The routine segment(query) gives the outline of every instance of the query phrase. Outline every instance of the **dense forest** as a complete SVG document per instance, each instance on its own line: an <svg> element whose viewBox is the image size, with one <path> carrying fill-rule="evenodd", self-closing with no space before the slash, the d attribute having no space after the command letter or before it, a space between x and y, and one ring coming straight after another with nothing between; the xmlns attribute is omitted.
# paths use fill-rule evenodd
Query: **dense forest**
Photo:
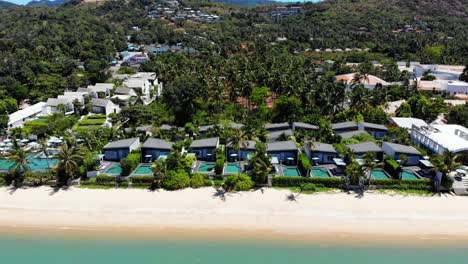
<svg viewBox="0 0 468 264"><path fill-rule="evenodd" d="M96 5L71 1L59 7L21 7L0 9L0 93L1 119L16 109L20 100L29 99L34 102L57 96L65 89L73 89L92 83L109 81L106 70L117 51L126 50L128 37L130 42L144 45L182 43L199 51L195 54L168 54L151 60L141 66L141 70L157 72L166 87L163 99L150 106L138 106L122 111L122 118L132 116L133 126L152 120L156 123L168 122L183 125L188 122L200 124L229 120L252 123L300 120L316 123L323 122L323 117L330 121L358 119L379 123L387 122L381 107L388 101L420 96L408 85L380 88L374 91L355 89L345 96L345 87L334 80L333 75L358 71L364 76L374 74L390 81L404 81L408 76L400 73L394 64L398 60L416 60L426 63L468 64L468 40L467 6L460 1L346 0L331 0L316 4L305 3L301 14L289 17L280 23L273 23L268 16L263 16L275 6L238 7L206 1L183 1L182 6L189 6L220 15L222 20L216 23L201 23L190 21L176 23L163 19L149 19L146 13L157 5L158 1L142 0L125 1L118 0ZM414 114L428 120L444 110L443 106L426 109L430 105L438 103L417 97L412 105ZM312 53L315 48L359 48L369 50L341 53ZM344 62L369 62L374 59L384 65L379 69L367 63L357 69L346 66ZM327 58L336 61L319 74L315 71ZM407 24L414 25L418 32L393 32ZM266 102L271 99L276 100L273 109ZM425 114L417 110L424 103Z"/></svg>

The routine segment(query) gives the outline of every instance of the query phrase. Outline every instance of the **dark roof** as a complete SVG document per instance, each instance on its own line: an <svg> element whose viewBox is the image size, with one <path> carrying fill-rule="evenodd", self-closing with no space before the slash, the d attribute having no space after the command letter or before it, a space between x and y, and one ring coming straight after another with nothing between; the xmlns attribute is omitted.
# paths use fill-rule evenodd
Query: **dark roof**
<svg viewBox="0 0 468 264"><path fill-rule="evenodd" d="M69 103L70 102L66 99L50 98L48 98L46 105L48 106L52 106L65 105Z"/></svg>
<svg viewBox="0 0 468 264"><path fill-rule="evenodd" d="M282 134L285 134L287 136L294 136L294 132L290 129L286 129L288 130L282 130L278 131L268 132L268 135L270 140L279 138Z"/></svg>
<svg viewBox="0 0 468 264"><path fill-rule="evenodd" d="M363 142L365 143L351 144L346 146L352 150L352 151L356 153L375 152L382 152L382 150L376 143L372 142Z"/></svg>
<svg viewBox="0 0 468 264"><path fill-rule="evenodd" d="M130 145L134 144L135 140L139 142L139 138L131 138L127 139L110 142L106 145L105 145L103 149L113 149L126 148L130 147Z"/></svg>
<svg viewBox="0 0 468 264"><path fill-rule="evenodd" d="M394 143L386 142L382 142L383 146L387 145L389 147L394 151L398 153L408 154L421 155L421 154L418 150L411 146L408 146Z"/></svg>
<svg viewBox="0 0 468 264"><path fill-rule="evenodd" d="M340 133L336 134L339 135L344 139L352 138L353 137L360 134L364 134L371 135L367 132L362 130L354 130L356 131L352 131Z"/></svg>
<svg viewBox="0 0 468 264"><path fill-rule="evenodd" d="M333 153L337 153L337 152L333 146L334 145L324 143L316 142L315 141L313 145L311 148L312 152L320 152Z"/></svg>
<svg viewBox="0 0 468 264"><path fill-rule="evenodd" d="M267 151L293 151L291 150L297 151L298 149L294 141L290 140L288 141L283 141L277 142L267 143Z"/></svg>
<svg viewBox="0 0 468 264"><path fill-rule="evenodd" d="M161 149L165 149L170 150L172 147L174 143L162 139L154 138L149 138L142 144L141 148Z"/></svg>
<svg viewBox="0 0 468 264"><path fill-rule="evenodd" d="M298 128L310 130L319 130L319 127L315 125L307 124L309 123L297 122L293 122L293 126L295 129Z"/></svg>
<svg viewBox="0 0 468 264"><path fill-rule="evenodd" d="M267 124L264 126L266 130L277 129L284 129L282 128L286 129L290 127L288 123L286 122L282 123L279 123Z"/></svg>
<svg viewBox="0 0 468 264"><path fill-rule="evenodd" d="M106 106L110 101L111 103L111 101L107 99L93 98L91 101L91 105L94 106L102 107L106 107Z"/></svg>
<svg viewBox="0 0 468 264"><path fill-rule="evenodd" d="M359 122L361 123L358 123L366 128L370 128L378 130L383 130L387 131L389 129L386 126L378 124L371 123L365 122Z"/></svg>
<svg viewBox="0 0 468 264"><path fill-rule="evenodd" d="M191 145L191 148L196 148L213 147L217 147L218 145L219 139L218 137L215 137L211 138L197 140L194 140Z"/></svg>
<svg viewBox="0 0 468 264"><path fill-rule="evenodd" d="M199 132L205 132L210 129L211 129L216 126L222 128L225 126L222 124L218 124L214 125L208 125L200 126L199 128ZM228 127L236 129L239 129L245 126L243 124L238 123L232 122L225 125Z"/></svg>
<svg viewBox="0 0 468 264"><path fill-rule="evenodd" d="M208 130L213 128L215 126L213 125L203 125L205 126L200 126L199 128L199 132L204 132L208 131Z"/></svg>
<svg viewBox="0 0 468 264"><path fill-rule="evenodd" d="M352 121L348 121L348 122L335 123L331 125L332 129L335 130L339 129L354 128L358 128L358 124Z"/></svg>
<svg viewBox="0 0 468 264"><path fill-rule="evenodd" d="M253 150L255 149L256 141L246 141L245 144L246 142L246 147L243 147L241 143L240 148L240 149L244 149ZM232 147L230 146L233 144L229 143L227 145L228 147Z"/></svg>
<svg viewBox="0 0 468 264"><path fill-rule="evenodd" d="M114 94L119 94L126 95L131 94L129 93L133 90L131 88L123 87L118 87L114 92Z"/></svg>

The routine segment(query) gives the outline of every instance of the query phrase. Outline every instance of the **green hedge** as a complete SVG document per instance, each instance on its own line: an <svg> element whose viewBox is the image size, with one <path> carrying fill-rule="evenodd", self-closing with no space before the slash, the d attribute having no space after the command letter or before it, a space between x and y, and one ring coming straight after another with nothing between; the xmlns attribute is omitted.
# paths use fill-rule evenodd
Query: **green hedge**
<svg viewBox="0 0 468 264"><path fill-rule="evenodd" d="M308 183L312 183L318 187L337 188L345 188L345 183L343 178L321 178L299 177L274 177L273 180L272 185L278 187L298 187L304 184Z"/></svg>
<svg viewBox="0 0 468 264"><path fill-rule="evenodd" d="M399 176L402 170L400 166L395 160L386 158L384 161L384 170L388 172L394 179L399 179Z"/></svg>
<svg viewBox="0 0 468 264"><path fill-rule="evenodd" d="M155 180L153 176L131 176L132 186L139 187L147 187L149 188L153 186L154 184L154 180Z"/></svg>
<svg viewBox="0 0 468 264"><path fill-rule="evenodd" d="M80 185L84 186L97 185L96 180L96 178L89 178L91 179L83 180L80 182Z"/></svg>
<svg viewBox="0 0 468 264"><path fill-rule="evenodd" d="M98 125L102 125L105 121L105 119L84 119L79 122L79 126Z"/></svg>
<svg viewBox="0 0 468 264"><path fill-rule="evenodd" d="M371 181L371 185L378 189L402 190L419 190L432 191L434 190L434 186L433 181L425 180L403 180L381 179L374 179L372 180Z"/></svg>
<svg viewBox="0 0 468 264"><path fill-rule="evenodd" d="M302 175L306 175L312 168L312 166L309 159L308 158L304 153L300 153L298 157L298 167L302 174Z"/></svg>
<svg viewBox="0 0 468 264"><path fill-rule="evenodd" d="M112 186L116 184L116 178L112 176L102 174L97 176L95 182L96 180L96 184L101 185Z"/></svg>
<svg viewBox="0 0 468 264"><path fill-rule="evenodd" d="M96 114L94 115L90 115L84 118L91 119L106 119L106 115L102 114Z"/></svg>

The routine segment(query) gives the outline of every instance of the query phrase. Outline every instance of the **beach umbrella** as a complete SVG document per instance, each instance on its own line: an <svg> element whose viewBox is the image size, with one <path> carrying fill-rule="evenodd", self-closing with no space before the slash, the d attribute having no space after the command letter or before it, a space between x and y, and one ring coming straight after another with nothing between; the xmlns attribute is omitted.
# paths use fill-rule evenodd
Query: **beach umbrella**
<svg viewBox="0 0 468 264"><path fill-rule="evenodd" d="M23 143L27 143L30 141L27 139L23 139L19 142Z"/></svg>
<svg viewBox="0 0 468 264"><path fill-rule="evenodd" d="M2 142L0 142L0 147L4 147L6 144Z"/></svg>
<svg viewBox="0 0 468 264"><path fill-rule="evenodd" d="M7 143L6 146L9 147L13 146L13 143L9 142L11 143Z"/></svg>
<svg viewBox="0 0 468 264"><path fill-rule="evenodd" d="M12 140L10 139L6 139L2 142L7 143L12 142Z"/></svg>

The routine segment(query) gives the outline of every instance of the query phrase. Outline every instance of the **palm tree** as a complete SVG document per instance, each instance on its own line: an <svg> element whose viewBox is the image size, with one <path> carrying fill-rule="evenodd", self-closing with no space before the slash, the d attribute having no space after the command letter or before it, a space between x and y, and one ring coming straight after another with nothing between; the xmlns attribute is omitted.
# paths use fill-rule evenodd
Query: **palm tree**
<svg viewBox="0 0 468 264"><path fill-rule="evenodd" d="M248 141L246 140L246 136L244 132L240 129L235 129L233 133L229 139L228 140L228 144L232 147L237 151L239 164L239 168L241 168L241 149L243 149L247 148L248 144ZM240 170L239 173L241 172Z"/></svg>
<svg viewBox="0 0 468 264"><path fill-rule="evenodd" d="M11 170L14 177L13 181L15 187L19 187L20 181L21 183L22 176L24 173L30 170L28 163L27 157L27 153L23 150L20 148L16 148L18 149L13 150L11 158L15 163Z"/></svg>
<svg viewBox="0 0 468 264"><path fill-rule="evenodd" d="M439 172L441 173L441 177L440 182L436 182L438 191L439 191L440 184L451 182L448 177L448 173L457 169L460 165L461 164L456 161L458 160L460 156L453 153L449 151L445 151L440 155L432 155L430 159L430 161L434 166L433 171ZM451 187L449 186L443 186L446 187Z"/></svg>
<svg viewBox="0 0 468 264"><path fill-rule="evenodd" d="M364 168L364 173L365 179L367 182L369 181L371 177L371 173L377 166L377 164L375 160L376 158L376 153L374 152L368 152L362 156L363 159L365 163Z"/></svg>
<svg viewBox="0 0 468 264"><path fill-rule="evenodd" d="M65 142L60 149L58 155L59 162L57 166L58 166L58 179L61 184L66 183L69 179L73 178L83 157L80 154L76 147L77 146L72 145L71 146L69 142Z"/></svg>
<svg viewBox="0 0 468 264"><path fill-rule="evenodd" d="M46 158L47 166L47 170L48 172L50 168L49 163L49 154L47 150L48 146L48 144L46 140L47 139L42 139L44 140L40 140L39 143L40 148L41 152L43 152Z"/></svg>

